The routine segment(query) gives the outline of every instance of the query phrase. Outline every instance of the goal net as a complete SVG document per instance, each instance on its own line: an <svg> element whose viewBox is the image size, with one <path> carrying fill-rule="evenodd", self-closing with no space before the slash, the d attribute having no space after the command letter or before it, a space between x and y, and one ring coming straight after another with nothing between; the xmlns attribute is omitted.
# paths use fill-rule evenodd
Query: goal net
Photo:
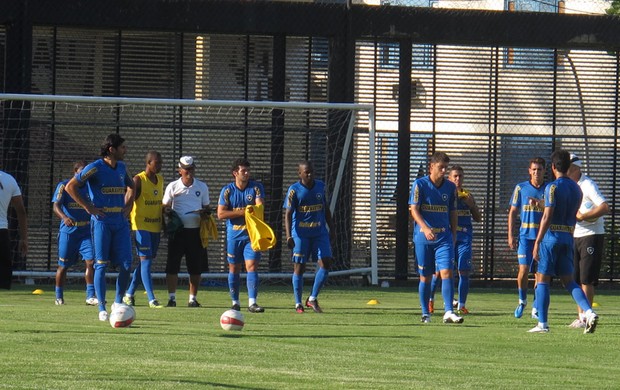
<svg viewBox="0 0 620 390"><path fill-rule="evenodd" d="M373 214L374 207L374 178L372 165L374 150L374 117L372 106L356 104L291 103L170 99L125 98L0 94L0 106L2 114L2 170L14 175L22 188L29 218L29 253L27 258L14 257L14 275L28 278L52 276L57 264L57 235L59 220L53 215L51 198L57 182L72 177L72 162L80 160L92 161L97 158L101 142L109 133L118 133L124 137L129 151L124 158L131 175L145 169L144 159L147 151L156 150L162 153L165 184L179 178L176 168L179 156L192 155L197 163L196 177L209 185L211 203L216 206L221 187L232 181L231 164L238 157L247 157L252 165L252 177L265 185L265 219L277 234L278 245L263 255L259 270L262 278L288 278L292 271L289 249L282 243L283 221L283 201L288 187L297 180L297 164L303 160L312 160L317 178L326 182L328 201L334 219L337 238L332 244L334 259L331 275L347 280L357 276L369 277L373 284L377 283L376 239ZM225 221L218 221L219 239L208 246L208 272L202 275L208 280L222 278L227 275ZM155 278L163 278L168 240L162 239L153 270ZM68 274L75 277L81 275L79 265ZM312 277L312 267L308 268L307 277ZM186 276L184 265L180 277Z"/></svg>

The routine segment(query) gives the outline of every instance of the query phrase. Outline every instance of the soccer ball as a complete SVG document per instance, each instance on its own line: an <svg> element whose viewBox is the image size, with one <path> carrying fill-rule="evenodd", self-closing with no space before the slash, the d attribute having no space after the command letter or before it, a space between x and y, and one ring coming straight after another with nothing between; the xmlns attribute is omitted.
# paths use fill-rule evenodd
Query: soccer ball
<svg viewBox="0 0 620 390"><path fill-rule="evenodd" d="M587 212L594 207L594 204L592 202L588 201L587 201L580 207L579 212L582 213L582 214ZM587 218L589 219L584 219L584 221L589 222L594 222L598 220L598 218Z"/></svg>
<svg viewBox="0 0 620 390"><path fill-rule="evenodd" d="M230 309L226 311L221 315L220 320L220 324L223 330L228 330L241 331L243 328L245 323L243 314L239 311Z"/></svg>
<svg viewBox="0 0 620 390"><path fill-rule="evenodd" d="M123 304L116 307L112 311L109 316L109 320L110 324L113 328L121 328L128 327L134 322L135 318L135 310L130 306Z"/></svg>

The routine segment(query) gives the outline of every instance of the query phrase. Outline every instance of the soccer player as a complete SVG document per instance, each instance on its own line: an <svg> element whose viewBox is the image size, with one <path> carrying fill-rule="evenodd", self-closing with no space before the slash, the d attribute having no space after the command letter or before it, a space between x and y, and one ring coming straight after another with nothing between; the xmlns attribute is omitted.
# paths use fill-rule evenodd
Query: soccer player
<svg viewBox="0 0 620 390"><path fill-rule="evenodd" d="M156 151L149 151L146 156L146 169L134 176L134 206L130 215L131 227L135 235L136 250L140 260L138 265L133 272L131 282L123 300L127 305L135 306L135 292L140 282L144 285L147 295L150 308L163 308L154 295L151 273L152 262L155 258L159 247L162 223L163 177L160 173L162 165L162 158L160 153Z"/></svg>
<svg viewBox="0 0 620 390"><path fill-rule="evenodd" d="M246 281L249 299L248 311L254 313L264 312L264 308L257 304L258 286L259 282L258 271L258 264L261 258L261 253L253 250L251 244L245 223L245 209L249 206L264 204L264 189L262 184L250 178L250 163L246 158L235 159L232 165L232 173L234 181L224 186L221 190L218 203L217 215L219 219L226 219L227 231L227 257L229 269L228 283L232 304L232 309L240 310L239 290L240 286L240 273L244 264L247 272L247 277Z"/></svg>
<svg viewBox="0 0 620 390"><path fill-rule="evenodd" d="M409 202L411 214L415 222L413 239L420 278L419 285L419 296L422 312L421 322L426 323L430 322L429 301L432 276L438 268L442 281L442 293L445 313L443 317L443 323L463 323L463 318L455 314L452 309L454 290L452 270L454 265L454 248L458 223L456 186L444 177L450 159L444 152L436 152L431 156L429 175L415 180L412 186Z"/></svg>
<svg viewBox="0 0 620 390"><path fill-rule="evenodd" d="M15 209L19 226L19 240L18 246L21 257L26 257L28 250L28 226L27 215L22 196L21 191L15 179L9 174L0 170L0 288L9 290L11 288L12 280L12 249L8 226L8 213L10 205Z"/></svg>
<svg viewBox="0 0 620 390"><path fill-rule="evenodd" d="M209 195L209 189L207 184L195 178L195 165L193 156L184 156L179 159L178 168L180 178L167 185L162 202L164 206L164 213L169 214L173 211L178 215L184 227L169 237L168 251L166 269L166 278L169 296L167 307L176 307L176 290L182 257L185 256L187 271L189 275L189 292L188 307L202 307L197 300L197 294L201 279L201 274L208 263L207 251L203 248L200 233L200 227L201 215L211 214Z"/></svg>
<svg viewBox="0 0 620 390"><path fill-rule="evenodd" d="M603 216L609 213L609 207L596 182L581 172L582 162L577 155L571 154L571 165L567 173L570 178L577 182L584 195L577 216L577 220L574 233L574 278L586 295L591 306L594 298L594 289L598 284L601 265L604 253L604 239L605 229ZM578 317L569 326L573 328L584 328L586 324L585 314L578 306Z"/></svg>
<svg viewBox="0 0 620 390"><path fill-rule="evenodd" d="M593 333L597 327L598 317L593 311L586 295L573 278L573 246L574 242L573 233L576 222L576 216L582 200L582 193L577 183L566 176L570 165L570 154L564 150L557 150L551 156L551 167L556 180L546 186L544 195L545 206L538 233L533 248L533 259L538 262L536 297L538 304L538 325L528 331L532 333L545 333L549 331L548 322L548 313L550 298L550 281L553 276L558 276L569 293L584 312L586 325L583 333Z"/></svg>
<svg viewBox="0 0 620 390"><path fill-rule="evenodd" d="M508 245L513 250L517 249L518 264L519 264L517 280L519 302L514 312L515 318L521 318L524 310L527 305L528 273L534 271L534 266L532 253L534 241L537 235L543 212L543 205L542 200L544 196L545 182L544 184L545 160L537 156L529 161L529 180L517 184L512 195L508 217ZM519 230L518 240L513 237L519 213L521 222ZM537 308L533 303L532 318L537 318Z"/></svg>
<svg viewBox="0 0 620 390"><path fill-rule="evenodd" d="M295 309L297 313L303 313L305 308L302 304L303 282L303 276L306 264L311 258L318 263L318 269L316 273L312 291L305 303L305 307L311 307L315 313L323 313L317 298L321 289L327 279L332 261L332 255L330 241L334 239L334 230L331 214L327 204L324 182L314 179L314 168L311 162L303 161L298 166L298 175L300 180L289 187L284 205L285 211L285 226L287 246L293 251L292 256L293 268L292 282L295 301Z"/></svg>
<svg viewBox="0 0 620 390"><path fill-rule="evenodd" d="M69 179L60 182L57 186L52 199L54 212L60 219L58 238L58 266L55 281L55 305L65 305L63 293L68 268L75 264L80 255L85 265L86 299L86 305L97 305L98 301L95 295L93 261L93 249L90 228L90 215L66 193L65 187ZM76 161L73 166L73 175L81 172L86 165L86 161ZM79 189L80 194L85 201L89 202L88 186Z"/></svg>
<svg viewBox="0 0 620 390"><path fill-rule="evenodd" d="M134 185L123 161L127 148L122 137L118 134L109 134L101 146L101 158L89 164L72 178L67 184L65 190L75 201L91 215L91 231L95 255L94 276L94 284L98 301L100 321L108 321L109 315L106 310L106 283L105 274L109 262L117 266L118 273L114 304L121 304L129 279L129 273L132 261L131 244L131 236L128 219L133 203L133 197L129 196L126 203L125 195L128 190L133 192ZM87 184L91 201L88 201L81 196L80 188Z"/></svg>

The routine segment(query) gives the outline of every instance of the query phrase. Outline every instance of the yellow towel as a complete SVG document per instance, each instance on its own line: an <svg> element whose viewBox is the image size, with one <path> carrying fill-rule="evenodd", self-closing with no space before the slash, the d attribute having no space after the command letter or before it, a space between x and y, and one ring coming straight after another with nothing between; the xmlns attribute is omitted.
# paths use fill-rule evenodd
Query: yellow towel
<svg viewBox="0 0 620 390"><path fill-rule="evenodd" d="M214 240L218 239L217 225L215 219L212 215L206 215L201 217L200 226L200 235L203 248L207 248L209 243L210 238Z"/></svg>
<svg viewBox="0 0 620 390"><path fill-rule="evenodd" d="M245 212L245 218L246 226L251 243L252 249L255 251L265 251L274 247L277 241L273 230L263 221L264 217L264 205L253 205L251 206L247 206Z"/></svg>

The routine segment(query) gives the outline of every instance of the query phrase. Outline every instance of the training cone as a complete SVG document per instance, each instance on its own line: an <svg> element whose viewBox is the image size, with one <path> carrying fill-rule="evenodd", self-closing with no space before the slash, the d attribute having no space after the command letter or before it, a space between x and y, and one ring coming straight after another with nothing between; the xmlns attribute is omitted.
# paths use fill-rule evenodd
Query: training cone
<svg viewBox="0 0 620 390"><path fill-rule="evenodd" d="M375 299L372 299L366 303L369 305L378 305L379 303L379 301Z"/></svg>
<svg viewBox="0 0 620 390"><path fill-rule="evenodd" d="M41 289L36 289L31 293L34 295L40 295L44 293L45 292Z"/></svg>

